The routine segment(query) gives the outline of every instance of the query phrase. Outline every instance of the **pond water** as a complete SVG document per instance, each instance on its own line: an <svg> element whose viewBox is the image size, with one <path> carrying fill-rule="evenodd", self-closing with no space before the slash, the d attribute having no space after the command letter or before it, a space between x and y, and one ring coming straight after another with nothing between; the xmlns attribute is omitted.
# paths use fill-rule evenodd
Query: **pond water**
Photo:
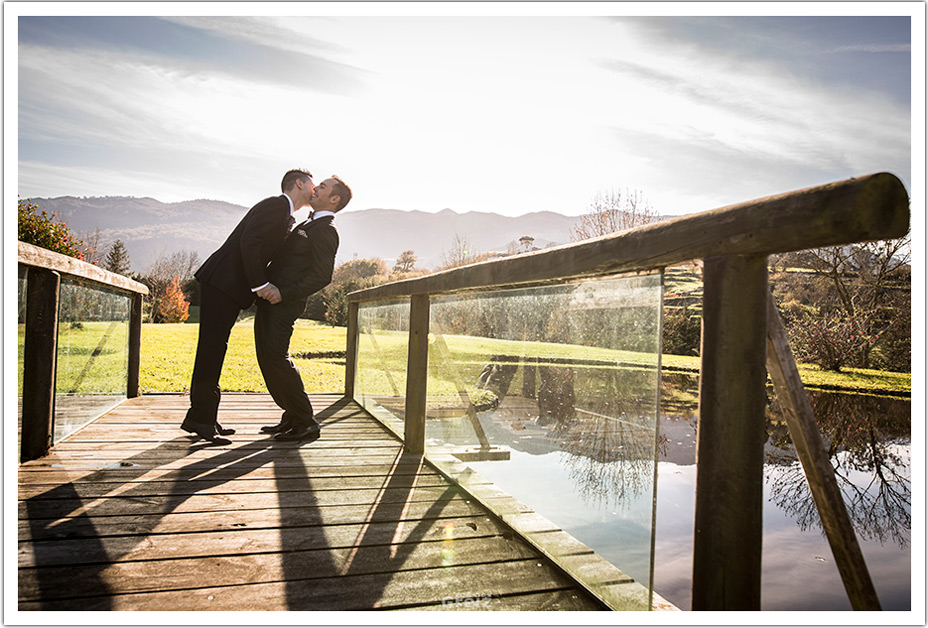
<svg viewBox="0 0 928 628"><path fill-rule="evenodd" d="M911 538L910 400L812 391L810 395L851 518L884 610L910 610ZM507 445L512 451L510 461L469 462L476 471L563 528L644 585L649 582L651 519L635 513L650 513L651 481L635 481L635 470L621 469L623 462L601 462L562 450L556 436L540 427L515 435L507 430L508 421L499 421L494 412L481 413L481 422L494 443ZM766 451L762 589L762 610L851 610L800 465L774 401L768 406ZM696 408L683 403L665 404L660 417L654 564L654 591L680 608L689 610L692 575L693 514L695 497ZM671 385L695 387L695 378L680 377Z"/></svg>

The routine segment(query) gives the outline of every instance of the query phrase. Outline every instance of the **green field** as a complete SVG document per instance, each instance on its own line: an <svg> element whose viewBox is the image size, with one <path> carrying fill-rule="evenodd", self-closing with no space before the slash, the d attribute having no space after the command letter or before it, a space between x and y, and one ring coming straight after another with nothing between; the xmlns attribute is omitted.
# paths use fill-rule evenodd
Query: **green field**
<svg viewBox="0 0 928 628"><path fill-rule="evenodd" d="M86 394L122 390L124 385L126 326L107 323L84 323L82 328L60 330L58 388L59 394L73 390ZM188 392L195 357L198 326L190 324L144 324L142 328L140 387L142 392ZM341 393L344 389L345 329L306 320L298 320L291 343L291 356L300 369L307 392ZM865 393L909 395L911 390L911 374L848 368L839 373L825 371L813 365L800 364L799 369L804 383L809 387ZM266 392L254 353L253 317L239 321L233 329L220 384L223 390L245 392ZM460 365L467 381L473 381L488 354L510 352L517 355L522 349L520 342L508 348L506 341L459 336L446 338L449 350ZM626 364L637 362L647 365L654 357L580 346L539 343L532 353L543 357L617 360ZM400 373L405 366L406 338L403 334L391 340L381 337L381 351L397 377L395 384L402 394L406 384ZM698 374L699 357L664 355L661 360L666 373ZM24 329L20 324L18 351L21 370ZM382 388L387 384L385 379L371 387ZM362 336L361 352L369 351Z"/></svg>
<svg viewBox="0 0 928 628"><path fill-rule="evenodd" d="M144 324L142 330L140 386L143 392L183 392L188 390L195 355L198 326L187 324ZM346 329L306 320L298 320L291 343L291 355L300 370L308 393L338 393L344 391L344 357ZM815 366L800 364L800 373L806 386L864 392L908 394L911 389L911 374L846 368L842 373L825 372ZM254 356L253 318L244 318L233 329L220 385L224 391L267 391ZM507 350L516 355L522 350L520 342L507 347L507 341L459 336L445 338L455 361L460 361L465 381L473 382L486 356ZM653 363L653 356L579 346L539 343L532 353L539 357L617 360L624 363ZM405 367L406 355L405 335L389 340L379 335L380 349L390 370L398 374ZM662 364L668 372L698 374L699 357L663 355ZM394 381L401 394L405 391L405 379ZM375 356L374 351L367 351L362 335L361 353ZM388 383L384 380L376 389Z"/></svg>

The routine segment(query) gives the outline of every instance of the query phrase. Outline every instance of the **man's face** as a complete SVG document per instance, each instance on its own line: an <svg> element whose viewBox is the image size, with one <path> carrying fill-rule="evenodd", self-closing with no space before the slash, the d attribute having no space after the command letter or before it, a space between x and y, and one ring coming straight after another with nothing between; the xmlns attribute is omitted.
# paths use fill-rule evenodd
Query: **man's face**
<svg viewBox="0 0 928 628"><path fill-rule="evenodd" d="M338 201L338 196L331 196L336 182L333 178L329 178L315 186L310 203L314 210L321 211L334 211Z"/></svg>
<svg viewBox="0 0 928 628"><path fill-rule="evenodd" d="M311 178L306 178L304 179L298 179L295 184L293 201L296 209L304 206L310 203L310 199L313 197L314 186Z"/></svg>

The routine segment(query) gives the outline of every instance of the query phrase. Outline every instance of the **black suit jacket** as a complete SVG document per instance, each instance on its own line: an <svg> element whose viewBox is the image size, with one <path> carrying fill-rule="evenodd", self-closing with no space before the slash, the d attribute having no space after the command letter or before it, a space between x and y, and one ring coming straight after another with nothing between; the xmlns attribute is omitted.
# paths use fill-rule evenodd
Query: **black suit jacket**
<svg viewBox="0 0 928 628"><path fill-rule="evenodd" d="M334 217L329 216L302 223L292 230L280 249L274 256L267 270L269 280L279 288L283 304L304 302L307 297L328 285L331 281L334 269L334 262L339 243L339 236L333 223Z"/></svg>
<svg viewBox="0 0 928 628"><path fill-rule="evenodd" d="M287 226L290 215L290 205L286 197L282 195L264 199L250 209L224 242L195 273L198 280L210 284L235 300L242 309L249 307L256 299L252 289L268 283L267 266L271 258L280 248L287 234Z"/></svg>

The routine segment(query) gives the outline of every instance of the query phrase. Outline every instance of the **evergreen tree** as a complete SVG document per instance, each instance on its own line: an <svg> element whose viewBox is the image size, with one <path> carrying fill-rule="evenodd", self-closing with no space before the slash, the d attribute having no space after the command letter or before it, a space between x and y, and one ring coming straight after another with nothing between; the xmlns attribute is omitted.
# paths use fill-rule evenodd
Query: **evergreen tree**
<svg viewBox="0 0 928 628"><path fill-rule="evenodd" d="M130 271L130 264L129 255L123 242L118 238L111 246L107 255L104 261L104 268L112 272L122 275L128 275Z"/></svg>

